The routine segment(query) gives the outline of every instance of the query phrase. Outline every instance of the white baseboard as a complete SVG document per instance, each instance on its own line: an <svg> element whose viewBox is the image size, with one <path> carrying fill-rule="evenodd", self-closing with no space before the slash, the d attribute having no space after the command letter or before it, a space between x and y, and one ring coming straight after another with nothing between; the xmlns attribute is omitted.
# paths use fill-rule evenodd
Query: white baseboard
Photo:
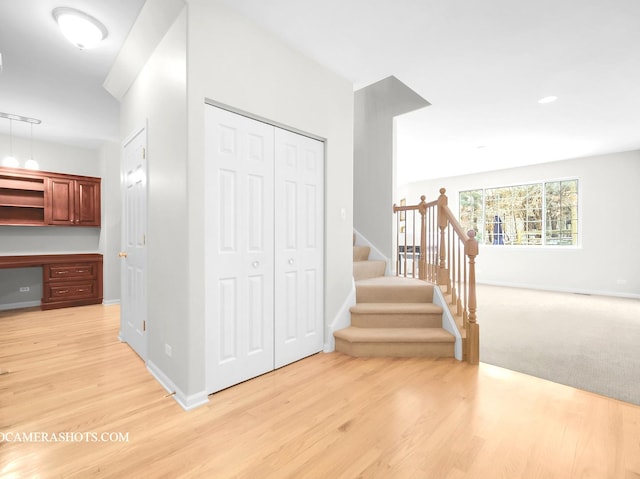
<svg viewBox="0 0 640 479"><path fill-rule="evenodd" d="M0 311L4 310L21 309L26 308L37 307L41 306L41 301L37 300L39 301L30 301L17 303L1 304L0 305Z"/></svg>
<svg viewBox="0 0 640 479"><path fill-rule="evenodd" d="M518 284L503 282L481 281L476 283L491 286L497 286L545 291L556 292L590 295L602 296L617 297L632 299L640 299L640 294L614 292L610 291L564 288L556 288L543 285L527 284Z"/></svg>
<svg viewBox="0 0 640 479"><path fill-rule="evenodd" d="M110 300L103 300L103 305L119 305L120 303L120 299L114 299Z"/></svg>
<svg viewBox="0 0 640 479"><path fill-rule="evenodd" d="M162 386L168 393L173 394L173 399L186 411L187 411L208 403L208 395L205 390L191 395L187 395L176 387L169 377L151 361L147 361L147 369L152 375Z"/></svg>
<svg viewBox="0 0 640 479"><path fill-rule="evenodd" d="M351 318L350 307L356 304L356 297L355 282L352 277L352 285L349 293L338 313L330 324L326 328L324 345L323 350L326 353L331 352L335 350L335 340L333 333L336 331L350 326Z"/></svg>
<svg viewBox="0 0 640 479"><path fill-rule="evenodd" d="M443 308L443 321L442 319L443 328L455 336L454 353L454 357L461 362L463 358L462 343L462 338L457 326L440 288L436 285L434 285L433 292L434 290L433 303Z"/></svg>

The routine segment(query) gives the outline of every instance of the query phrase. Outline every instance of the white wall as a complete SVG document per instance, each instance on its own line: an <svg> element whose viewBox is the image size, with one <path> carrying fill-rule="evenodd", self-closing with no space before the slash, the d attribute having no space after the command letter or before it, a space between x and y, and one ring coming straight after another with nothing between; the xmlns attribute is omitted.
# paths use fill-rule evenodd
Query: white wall
<svg viewBox="0 0 640 479"><path fill-rule="evenodd" d="M392 258L394 236L392 227L393 221L392 209L395 185L395 130L394 117L429 105L428 102L392 75L355 92L354 139L354 227L387 258Z"/></svg>
<svg viewBox="0 0 640 479"><path fill-rule="evenodd" d="M101 227L72 227L56 226L40 227L18 226L0 226L0 255L54 254L59 253L103 253L101 242L107 239ZM34 140L32 146L30 138L13 137L13 152L23 166L24 162L30 155L33 146L33 157L39 164L40 170L86 176L103 177L102 163L108 159L99 151L49 142ZM39 304L42 294L42 277L41 268L29 268L27 269L0 269L0 310L4 306L18 307ZM0 151L9 151L9 138L5 135L0 135ZM26 293L19 293L20 286L30 286L30 291ZM105 219L105 209L102 213L103 224Z"/></svg>
<svg viewBox="0 0 640 479"><path fill-rule="evenodd" d="M161 40L122 99L121 106L121 136L123 140L147 123L148 193L147 271L148 318L148 361L184 393L191 388L188 380L192 343L200 339L192 333L196 320L190 312L189 296L190 282L189 273L187 183L187 140L186 43L186 12L183 10ZM165 343L172 347L172 357L166 356L164 348ZM144 6L140 14L145 18L150 13Z"/></svg>
<svg viewBox="0 0 640 479"><path fill-rule="evenodd" d="M352 268L353 140L353 87L349 82L324 68L215 0L189 0L189 65L188 69L189 89L189 252L190 314L195 318L204 318L204 271L202 260L204 253L204 218L202 206L204 198L204 101L209 99L283 125L297 129L326 139L326 175L325 212L326 220L325 263L325 325L333 320L351 289ZM191 360L190 383L204 388L204 321L190 332Z"/></svg>
<svg viewBox="0 0 640 479"><path fill-rule="evenodd" d="M428 201L437 199L439 187L446 187L451 210L458 216L458 195L460 191L485 187L506 186L548 179L579 178L580 200L580 246L576 248L480 245L480 252L476 262L478 282L551 290L634 297L640 298L640 250L637 246L637 240L640 236L640 214L638 208L637 189L640 182L640 150L540 164L532 166L412 183L407 186L408 198L414 199L425 193Z"/></svg>
<svg viewBox="0 0 640 479"><path fill-rule="evenodd" d="M99 249L103 256L103 296L105 304L118 303L120 298L120 274L121 260L118 256L121 243L121 203L120 174L120 156L121 148L119 144L114 142L105 142L99 150L102 182L101 189L102 196L101 201L102 219Z"/></svg>
<svg viewBox="0 0 640 479"><path fill-rule="evenodd" d="M33 158L38 162L40 170L70 174L99 177L101 173L100 156L98 150L83 148L45 141L33 140ZM24 161L29 158L31 146L29 138L13 136L13 153L20 163L20 167L24 166ZM9 137L0 133L0 152L9 152Z"/></svg>
<svg viewBox="0 0 640 479"><path fill-rule="evenodd" d="M148 121L149 196L148 266L148 359L156 375L177 388L184 402L198 401L205 390L204 253L204 99L228 105L279 124L297 129L326 139L326 216L325 323L329 323L351 290L352 248L353 91L350 83L325 69L233 12L216 0L191 0L170 28L124 96L121 105L122 139ZM154 4L146 4L138 19L141 25L153 25ZM172 346L172 358L164 354L164 343Z"/></svg>

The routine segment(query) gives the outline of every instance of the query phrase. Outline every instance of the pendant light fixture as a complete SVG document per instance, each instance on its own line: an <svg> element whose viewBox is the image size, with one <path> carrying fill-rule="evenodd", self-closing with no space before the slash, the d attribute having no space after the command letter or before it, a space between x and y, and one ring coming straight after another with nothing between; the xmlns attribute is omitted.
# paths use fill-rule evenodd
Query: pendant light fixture
<svg viewBox="0 0 640 479"><path fill-rule="evenodd" d="M9 155L2 160L2 166L15 168L19 167L19 162L17 158L13 156L13 121L17 121L29 123L31 126L31 158L25 162L25 168L34 169L38 169L39 167L38 163L33 158L33 125L41 124L41 120L8 113L0 112L0 118L5 118L9 120L9 140L10 150Z"/></svg>
<svg viewBox="0 0 640 479"><path fill-rule="evenodd" d="M18 160L13 155L13 138L12 131L13 119L9 118L10 125L9 130L10 154L4 158L2 164L7 167L11 167L15 168L19 166Z"/></svg>
<svg viewBox="0 0 640 479"><path fill-rule="evenodd" d="M30 123L30 156L28 160L26 160L25 164L25 168L35 170L39 169L39 165L37 161L33 159L33 123Z"/></svg>
<svg viewBox="0 0 640 479"><path fill-rule="evenodd" d="M100 21L84 12L73 8L65 7L58 7L53 10L52 14L64 36L74 45L82 50L96 47L101 41L107 37L108 33L107 29Z"/></svg>

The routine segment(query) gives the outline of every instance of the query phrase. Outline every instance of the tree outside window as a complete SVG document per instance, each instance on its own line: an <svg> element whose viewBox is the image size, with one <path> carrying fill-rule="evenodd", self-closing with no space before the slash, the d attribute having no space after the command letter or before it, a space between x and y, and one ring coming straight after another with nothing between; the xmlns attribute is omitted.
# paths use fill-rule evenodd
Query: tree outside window
<svg viewBox="0 0 640 479"><path fill-rule="evenodd" d="M578 185L577 180L571 180L567 181L558 181L545 183L546 216L546 244L561 245L577 245L578 231Z"/></svg>
<svg viewBox="0 0 640 479"><path fill-rule="evenodd" d="M509 245L578 245L578 180L573 179L504 187L471 190L460 192L460 222L466 230L472 229L476 231L476 237L482 244Z"/></svg>
<svg viewBox="0 0 640 479"><path fill-rule="evenodd" d="M483 200L484 202L483 190L472 190L460 193L459 198L460 211L459 216L461 224L465 227L465 231L474 230L476 233L476 238L479 243L483 243L483 237L484 228L482 227L483 221Z"/></svg>

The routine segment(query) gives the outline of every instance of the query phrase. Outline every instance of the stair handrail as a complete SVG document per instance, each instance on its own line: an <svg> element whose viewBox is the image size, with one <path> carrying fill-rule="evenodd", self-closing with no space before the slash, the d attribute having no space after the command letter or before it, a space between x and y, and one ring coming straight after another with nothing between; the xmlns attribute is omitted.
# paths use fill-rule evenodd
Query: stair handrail
<svg viewBox="0 0 640 479"><path fill-rule="evenodd" d="M441 188L438 199L427 203L424 194L417 205L393 205L393 211L396 215L396 274L416 278L428 281L440 286L448 302L452 314L458 318L457 324L464 338L463 358L472 364L479 364L479 326L477 320L477 306L475 260L479 252L478 243L475 230L465 231L449 208L445 188ZM419 214L419 235L416 239L416 214ZM410 236L408 226L412 226Z"/></svg>
<svg viewBox="0 0 640 479"><path fill-rule="evenodd" d="M396 241L397 253L395 256L395 268L396 276L414 277L417 271L419 279L428 280L434 279L427 272L426 252L427 250L427 217L437 206L437 199L428 203L425 201L426 197L422 194L420 203L415 205L393 205L393 213L401 213L396 216L397 221L396 228ZM420 219L419 244L416 244L416 213L420 214ZM412 225L410 237L407 231L409 223ZM405 232L402 231L401 222L405 222ZM416 269L416 256L418 259L418 266ZM406 219L410 217L412 220L411 222ZM411 261L408 260L410 254ZM432 219L435 216L430 215Z"/></svg>
<svg viewBox="0 0 640 479"><path fill-rule="evenodd" d="M440 231L440 253L438 275L438 284L446 287L446 293L451 295L451 301L456 307L456 313L462 315L463 328L466 332L466 360L472 364L479 364L479 326L477 322L477 306L475 260L479 252L478 242L475 238L476 233L473 229L465 232L462 226L449 208L445 188L440 188L438 201L438 224ZM446 246L455 244L456 236L464 251L465 263L462 272L460 262L456 271L456 255L449 248L448 252ZM451 229L451 234L447 234L447 229Z"/></svg>

